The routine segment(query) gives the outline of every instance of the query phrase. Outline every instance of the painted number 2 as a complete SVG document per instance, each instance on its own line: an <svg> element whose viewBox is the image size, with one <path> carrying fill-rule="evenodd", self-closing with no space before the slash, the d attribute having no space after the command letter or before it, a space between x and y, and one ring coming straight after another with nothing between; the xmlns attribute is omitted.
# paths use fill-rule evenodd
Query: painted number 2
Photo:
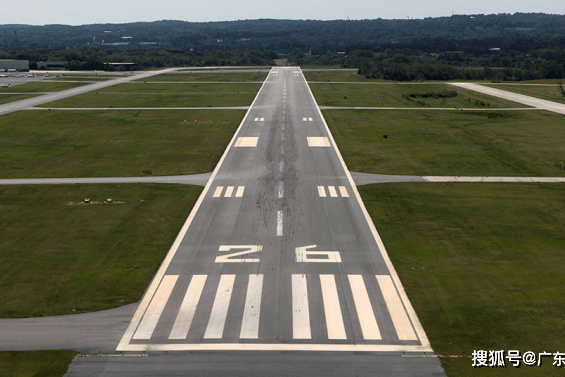
<svg viewBox="0 0 565 377"><path fill-rule="evenodd" d="M243 249L244 250L228 254L217 256L214 263L257 263L261 260L258 258L233 258L240 256L259 252L263 249L261 245L222 245L219 247L219 251L225 252L233 250L239 250Z"/></svg>

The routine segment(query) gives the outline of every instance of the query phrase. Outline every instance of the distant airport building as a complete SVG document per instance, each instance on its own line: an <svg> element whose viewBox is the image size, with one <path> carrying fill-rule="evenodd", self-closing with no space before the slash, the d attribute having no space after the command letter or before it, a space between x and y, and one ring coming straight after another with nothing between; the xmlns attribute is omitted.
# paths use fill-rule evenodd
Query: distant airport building
<svg viewBox="0 0 565 377"><path fill-rule="evenodd" d="M0 59L0 72L25 72L29 71L29 61L27 60L18 60Z"/></svg>
<svg viewBox="0 0 565 377"><path fill-rule="evenodd" d="M52 70L50 71L59 70L68 70L69 68L69 62L65 61L40 61L38 62L37 63L37 69L40 70Z"/></svg>
<svg viewBox="0 0 565 377"><path fill-rule="evenodd" d="M118 62L116 63L104 63L104 70L109 71L129 71L134 70L137 68L137 64L132 62Z"/></svg>

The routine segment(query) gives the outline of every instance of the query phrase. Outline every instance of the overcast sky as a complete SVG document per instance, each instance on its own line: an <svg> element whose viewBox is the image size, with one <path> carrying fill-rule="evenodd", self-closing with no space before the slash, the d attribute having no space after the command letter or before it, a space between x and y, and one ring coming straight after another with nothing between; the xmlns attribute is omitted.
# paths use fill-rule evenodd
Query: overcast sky
<svg viewBox="0 0 565 377"><path fill-rule="evenodd" d="M159 0L155 1L139 0L99 0L86 2L78 0L28 0L21 2L13 1L5 2L0 8L0 24L29 24L34 25L57 24L78 25L100 23L123 23L140 21L179 20L196 22L267 18L278 19L314 19L318 20L351 19L402 19L449 16L453 14L462 14L525 13L536 12L556 14L565 14L565 0L399 0L395 1L385 0L284 0L280 1L250 0Z"/></svg>

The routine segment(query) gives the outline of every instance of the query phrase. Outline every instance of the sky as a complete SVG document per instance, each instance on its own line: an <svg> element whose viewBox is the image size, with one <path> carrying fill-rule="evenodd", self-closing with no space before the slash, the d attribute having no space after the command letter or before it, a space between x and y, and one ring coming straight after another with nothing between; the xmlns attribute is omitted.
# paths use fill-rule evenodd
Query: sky
<svg viewBox="0 0 565 377"><path fill-rule="evenodd" d="M565 14L565 0L557 0L399 0L395 1L385 0L284 0L276 1L254 0L161 0L157 1L137 0L100 0L88 2L77 0L28 0L24 2L11 1L2 5L0 15L0 24L26 24L35 25L56 24L77 25L107 23L125 23L143 21L178 20L195 22L224 21L265 18L276 19L310 19L314 20L359 19L400 19L451 16L453 14L533 13Z"/></svg>

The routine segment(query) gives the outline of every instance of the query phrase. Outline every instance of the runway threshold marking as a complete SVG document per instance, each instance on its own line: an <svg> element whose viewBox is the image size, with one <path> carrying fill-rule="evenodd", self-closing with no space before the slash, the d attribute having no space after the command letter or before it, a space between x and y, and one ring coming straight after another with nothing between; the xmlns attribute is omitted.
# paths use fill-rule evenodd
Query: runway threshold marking
<svg viewBox="0 0 565 377"><path fill-rule="evenodd" d="M222 275L219 284L214 301L207 328L203 338L207 339L220 339L223 337L223 333L227 316L235 279L235 275Z"/></svg>
<svg viewBox="0 0 565 377"><path fill-rule="evenodd" d="M310 319L308 299L306 275L292 274L292 299L293 321L293 339L311 339Z"/></svg>
<svg viewBox="0 0 565 377"><path fill-rule="evenodd" d="M157 291L134 336L133 339L140 339L145 340L150 339L153 332L161 315L178 278L178 275L167 275L162 280Z"/></svg>
<svg viewBox="0 0 565 377"><path fill-rule="evenodd" d="M334 275L320 275L320 279L324 309L327 327L328 339L347 339L337 289Z"/></svg>
<svg viewBox="0 0 565 377"><path fill-rule="evenodd" d="M185 339L189 331L197 307L208 275L194 275L192 278L182 303L169 337L169 339Z"/></svg>
<svg viewBox="0 0 565 377"><path fill-rule="evenodd" d="M391 278L389 275L376 275L380 287L387 307L391 316L394 326L400 340L416 340L418 339L412 327L410 320L407 315L404 307Z"/></svg>
<svg viewBox="0 0 565 377"><path fill-rule="evenodd" d="M262 273L257 275L249 275L249 281L244 310L240 335L240 339L257 339L259 335L259 324L261 305L263 278Z"/></svg>

